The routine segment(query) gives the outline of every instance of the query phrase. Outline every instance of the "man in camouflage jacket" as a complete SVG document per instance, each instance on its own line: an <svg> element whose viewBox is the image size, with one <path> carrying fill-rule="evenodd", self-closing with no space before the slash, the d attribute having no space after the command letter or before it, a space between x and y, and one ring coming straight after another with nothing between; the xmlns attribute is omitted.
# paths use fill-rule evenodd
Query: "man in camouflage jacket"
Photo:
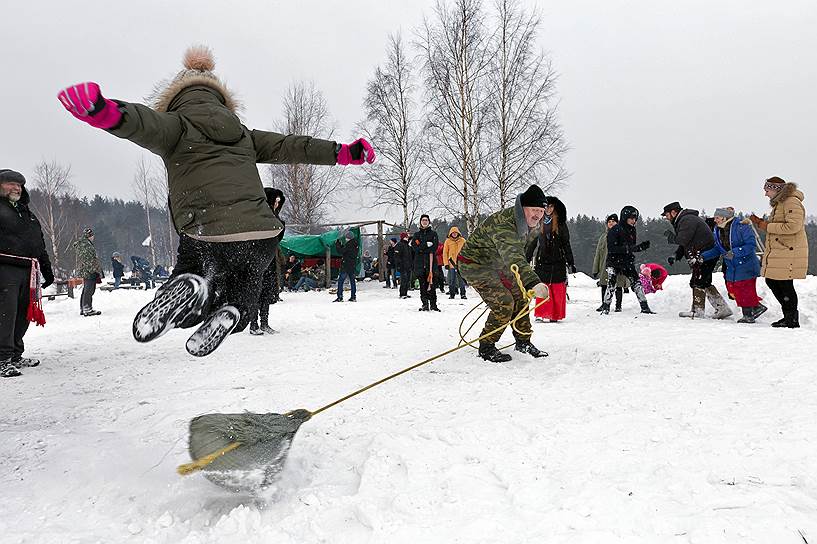
<svg viewBox="0 0 817 544"><path fill-rule="evenodd" d="M488 217L467 240L460 254L460 272L465 279L480 295L490 309L481 337L494 330L499 329L480 341L479 354L483 359L494 362L504 362L511 359L510 355L501 353L496 346L508 322L527 309L528 304L520 290L511 271L511 265L516 264L525 289L533 289L538 298L548 298L547 286L542 283L526 259L526 247L536 241L537 228L545 212L545 195L539 186L533 185L517 197L514 206L500 211ZM530 341L532 333L530 317L526 316L516 322L514 332L516 350L537 357L544 357L548 354L536 348Z"/></svg>
<svg viewBox="0 0 817 544"><path fill-rule="evenodd" d="M98 282L102 277L102 270L93 241L94 239L94 234L91 228L86 228L83 233L83 237L76 241L73 246L76 252L77 264L77 275L83 279L83 288L80 301L81 303L81 315L86 316L93 316L100 315L101 312L93 309L93 296Z"/></svg>

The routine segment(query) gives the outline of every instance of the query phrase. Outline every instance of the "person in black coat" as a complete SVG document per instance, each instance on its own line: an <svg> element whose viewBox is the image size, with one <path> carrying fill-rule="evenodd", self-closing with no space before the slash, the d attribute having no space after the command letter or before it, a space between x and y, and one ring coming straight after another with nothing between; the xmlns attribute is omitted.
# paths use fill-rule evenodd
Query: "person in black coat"
<svg viewBox="0 0 817 544"><path fill-rule="evenodd" d="M350 282L350 295L349 302L356 302L356 283L357 261L359 246L357 241L351 232L346 232L344 244L339 237L335 243L337 251L341 254L342 259L341 270L338 279L337 296L333 302L343 302L343 288L346 276Z"/></svg>
<svg viewBox="0 0 817 544"><path fill-rule="evenodd" d="M249 326L249 334L259 336L265 334L273 334L277 332L269 326L269 306L279 301L280 284L278 271L280 259L280 250L279 245L284 236L285 230L285 222L280 217L280 211L286 200L285 196L281 190L275 188L265 187L264 189L267 203L270 208L279 219L284 227L275 238L274 257L263 274L258 299L258 306L254 313ZM298 270L300 276L300 262Z"/></svg>
<svg viewBox="0 0 817 544"><path fill-rule="evenodd" d="M679 317L699 318L705 315L705 300L709 300L715 310L714 318L721 319L731 316L732 312L718 290L712 283L712 278L719 256L705 260L701 255L716 246L712 226L708 225L706 219L702 218L697 210L683 209L679 202L674 202L664 206L663 215L672 225L675 232L674 241L678 246L674 255L667 259L671 267L675 261L686 258L691 269L690 287L692 291L692 306L690 311L679 312Z"/></svg>
<svg viewBox="0 0 817 544"><path fill-rule="evenodd" d="M602 316L609 314L611 303L619 276L623 274L629 279L632 289L640 303L642 313L650 314L654 313L649 307L638 273L635 268L634 253L644 251L650 247L650 241L637 243L636 223L639 217L639 211L634 207L625 205L620 214L620 221L608 231L607 236L608 253L606 265L606 270L608 274L608 285L601 311Z"/></svg>
<svg viewBox="0 0 817 544"><path fill-rule="evenodd" d="M396 269L399 273L399 298L404 299L410 298L408 291L412 280L413 252L409 242L409 236L407 232L400 233L400 242L395 245L394 250L395 265Z"/></svg>
<svg viewBox="0 0 817 544"><path fill-rule="evenodd" d="M392 288L392 282L395 289L397 286L397 281L395 275L396 266L395 255L395 248L398 244L398 240L396 237L392 237L389 242L389 246L384 250L384 254L386 263L386 271L385 284L384 288Z"/></svg>
<svg viewBox="0 0 817 544"><path fill-rule="evenodd" d="M439 239L435 230L431 228L430 216L423 214L420 218L420 229L413 236L410 244L414 253L414 265L413 270L416 276L420 281L421 306L420 311L441 311L437 306L436 295L436 290L434 282L434 275L436 268L436 255Z"/></svg>
<svg viewBox="0 0 817 544"><path fill-rule="evenodd" d="M24 348L23 338L29 326L28 314L31 301L31 283L39 281L38 270L43 279L42 288L53 284L54 278L49 257L46 250L41 225L29 208L29 196L24 187L26 178L18 172L0 168L0 377L12 377L21 375L20 368L38 366L39 360L23 358Z"/></svg>
<svg viewBox="0 0 817 544"><path fill-rule="evenodd" d="M546 207L537 242L529 245L527 257L528 261L534 260L534 269L542 282L548 286L550 297L545 303L540 299L536 300L537 305L534 314L538 322L547 319L551 322L557 322L566 316L566 293L567 273L568 267L572 274L576 272L567 223L567 214L565 205L557 197L545 196Z"/></svg>
<svg viewBox="0 0 817 544"><path fill-rule="evenodd" d="M111 259L111 263L114 280L114 289L118 289L121 283L121 280L124 275L124 265L122 262L121 254L118 252L113 252Z"/></svg>

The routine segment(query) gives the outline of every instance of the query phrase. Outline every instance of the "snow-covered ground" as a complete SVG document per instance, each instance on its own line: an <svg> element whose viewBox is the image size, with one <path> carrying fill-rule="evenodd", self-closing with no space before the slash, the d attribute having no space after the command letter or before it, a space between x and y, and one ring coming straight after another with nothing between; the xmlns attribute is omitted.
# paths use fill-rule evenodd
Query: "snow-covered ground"
<svg viewBox="0 0 817 544"><path fill-rule="evenodd" d="M505 542L600 543L614 542L783 543L817 542L817 278L800 282L801 330L772 329L767 325L781 313L764 285L761 290L771 310L754 325L677 318L678 311L689 307L688 277L674 276L650 302L659 315L641 316L633 294L625 295L625 312L602 317L595 312L599 292L592 279L580 274L571 280L567 321L534 325L534 344L551 352L545 360L514 353L514 361L500 365L481 362L472 349L452 354L317 415L300 429L278 486L268 494L266 506L248 497L230 494L199 476L178 477L174 467L189 460L186 450L187 423L195 415L211 412L282 412L297 408L315 409L359 387L456 344L458 323L477 298L471 289L469 301L441 299L442 313L417 313L418 295L407 301L371 282L361 286L358 303L331 304L328 293L284 294L285 301L271 308L275 336L234 335L212 356L198 360L184 352L185 331L174 331L150 344L140 346L130 337L131 318L152 293L131 290L95 295L102 317L80 318L77 299L46 302L47 327L29 329L27 354L44 362L19 378L0 380L0 542L109 543L118 542L217 543Z"/></svg>

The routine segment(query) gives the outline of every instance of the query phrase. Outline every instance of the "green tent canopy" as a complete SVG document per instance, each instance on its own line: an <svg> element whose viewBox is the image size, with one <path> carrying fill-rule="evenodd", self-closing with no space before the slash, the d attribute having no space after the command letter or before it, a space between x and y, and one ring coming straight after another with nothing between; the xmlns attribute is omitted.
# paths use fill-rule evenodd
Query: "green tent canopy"
<svg viewBox="0 0 817 544"><path fill-rule="evenodd" d="M285 236L280 243L280 247L282 251L286 256L295 255L302 258L306 257L325 258L326 252L326 247L330 248L332 257L340 257L340 253L336 249L335 242L339 239L343 240L345 232L338 229L317 235L297 235ZM358 253L356 263L356 275L360 274L361 266L362 244L360 229L359 227L354 227L349 229L358 243Z"/></svg>

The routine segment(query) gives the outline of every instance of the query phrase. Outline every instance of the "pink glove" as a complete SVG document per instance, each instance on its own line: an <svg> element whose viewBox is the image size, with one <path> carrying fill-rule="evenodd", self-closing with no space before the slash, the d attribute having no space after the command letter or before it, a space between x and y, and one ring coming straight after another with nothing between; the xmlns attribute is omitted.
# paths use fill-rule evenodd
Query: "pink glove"
<svg viewBox="0 0 817 544"><path fill-rule="evenodd" d="M375 153L371 145L367 140L361 138L356 140L351 144L341 144L340 149L337 154L336 164L341 165L360 165L364 163L364 158L366 163L373 163L375 160Z"/></svg>
<svg viewBox="0 0 817 544"><path fill-rule="evenodd" d="M103 97L97 84L93 82L85 82L64 89L58 94L58 98L66 109L76 118L96 128L107 129L115 126L120 122L122 115L116 103Z"/></svg>

